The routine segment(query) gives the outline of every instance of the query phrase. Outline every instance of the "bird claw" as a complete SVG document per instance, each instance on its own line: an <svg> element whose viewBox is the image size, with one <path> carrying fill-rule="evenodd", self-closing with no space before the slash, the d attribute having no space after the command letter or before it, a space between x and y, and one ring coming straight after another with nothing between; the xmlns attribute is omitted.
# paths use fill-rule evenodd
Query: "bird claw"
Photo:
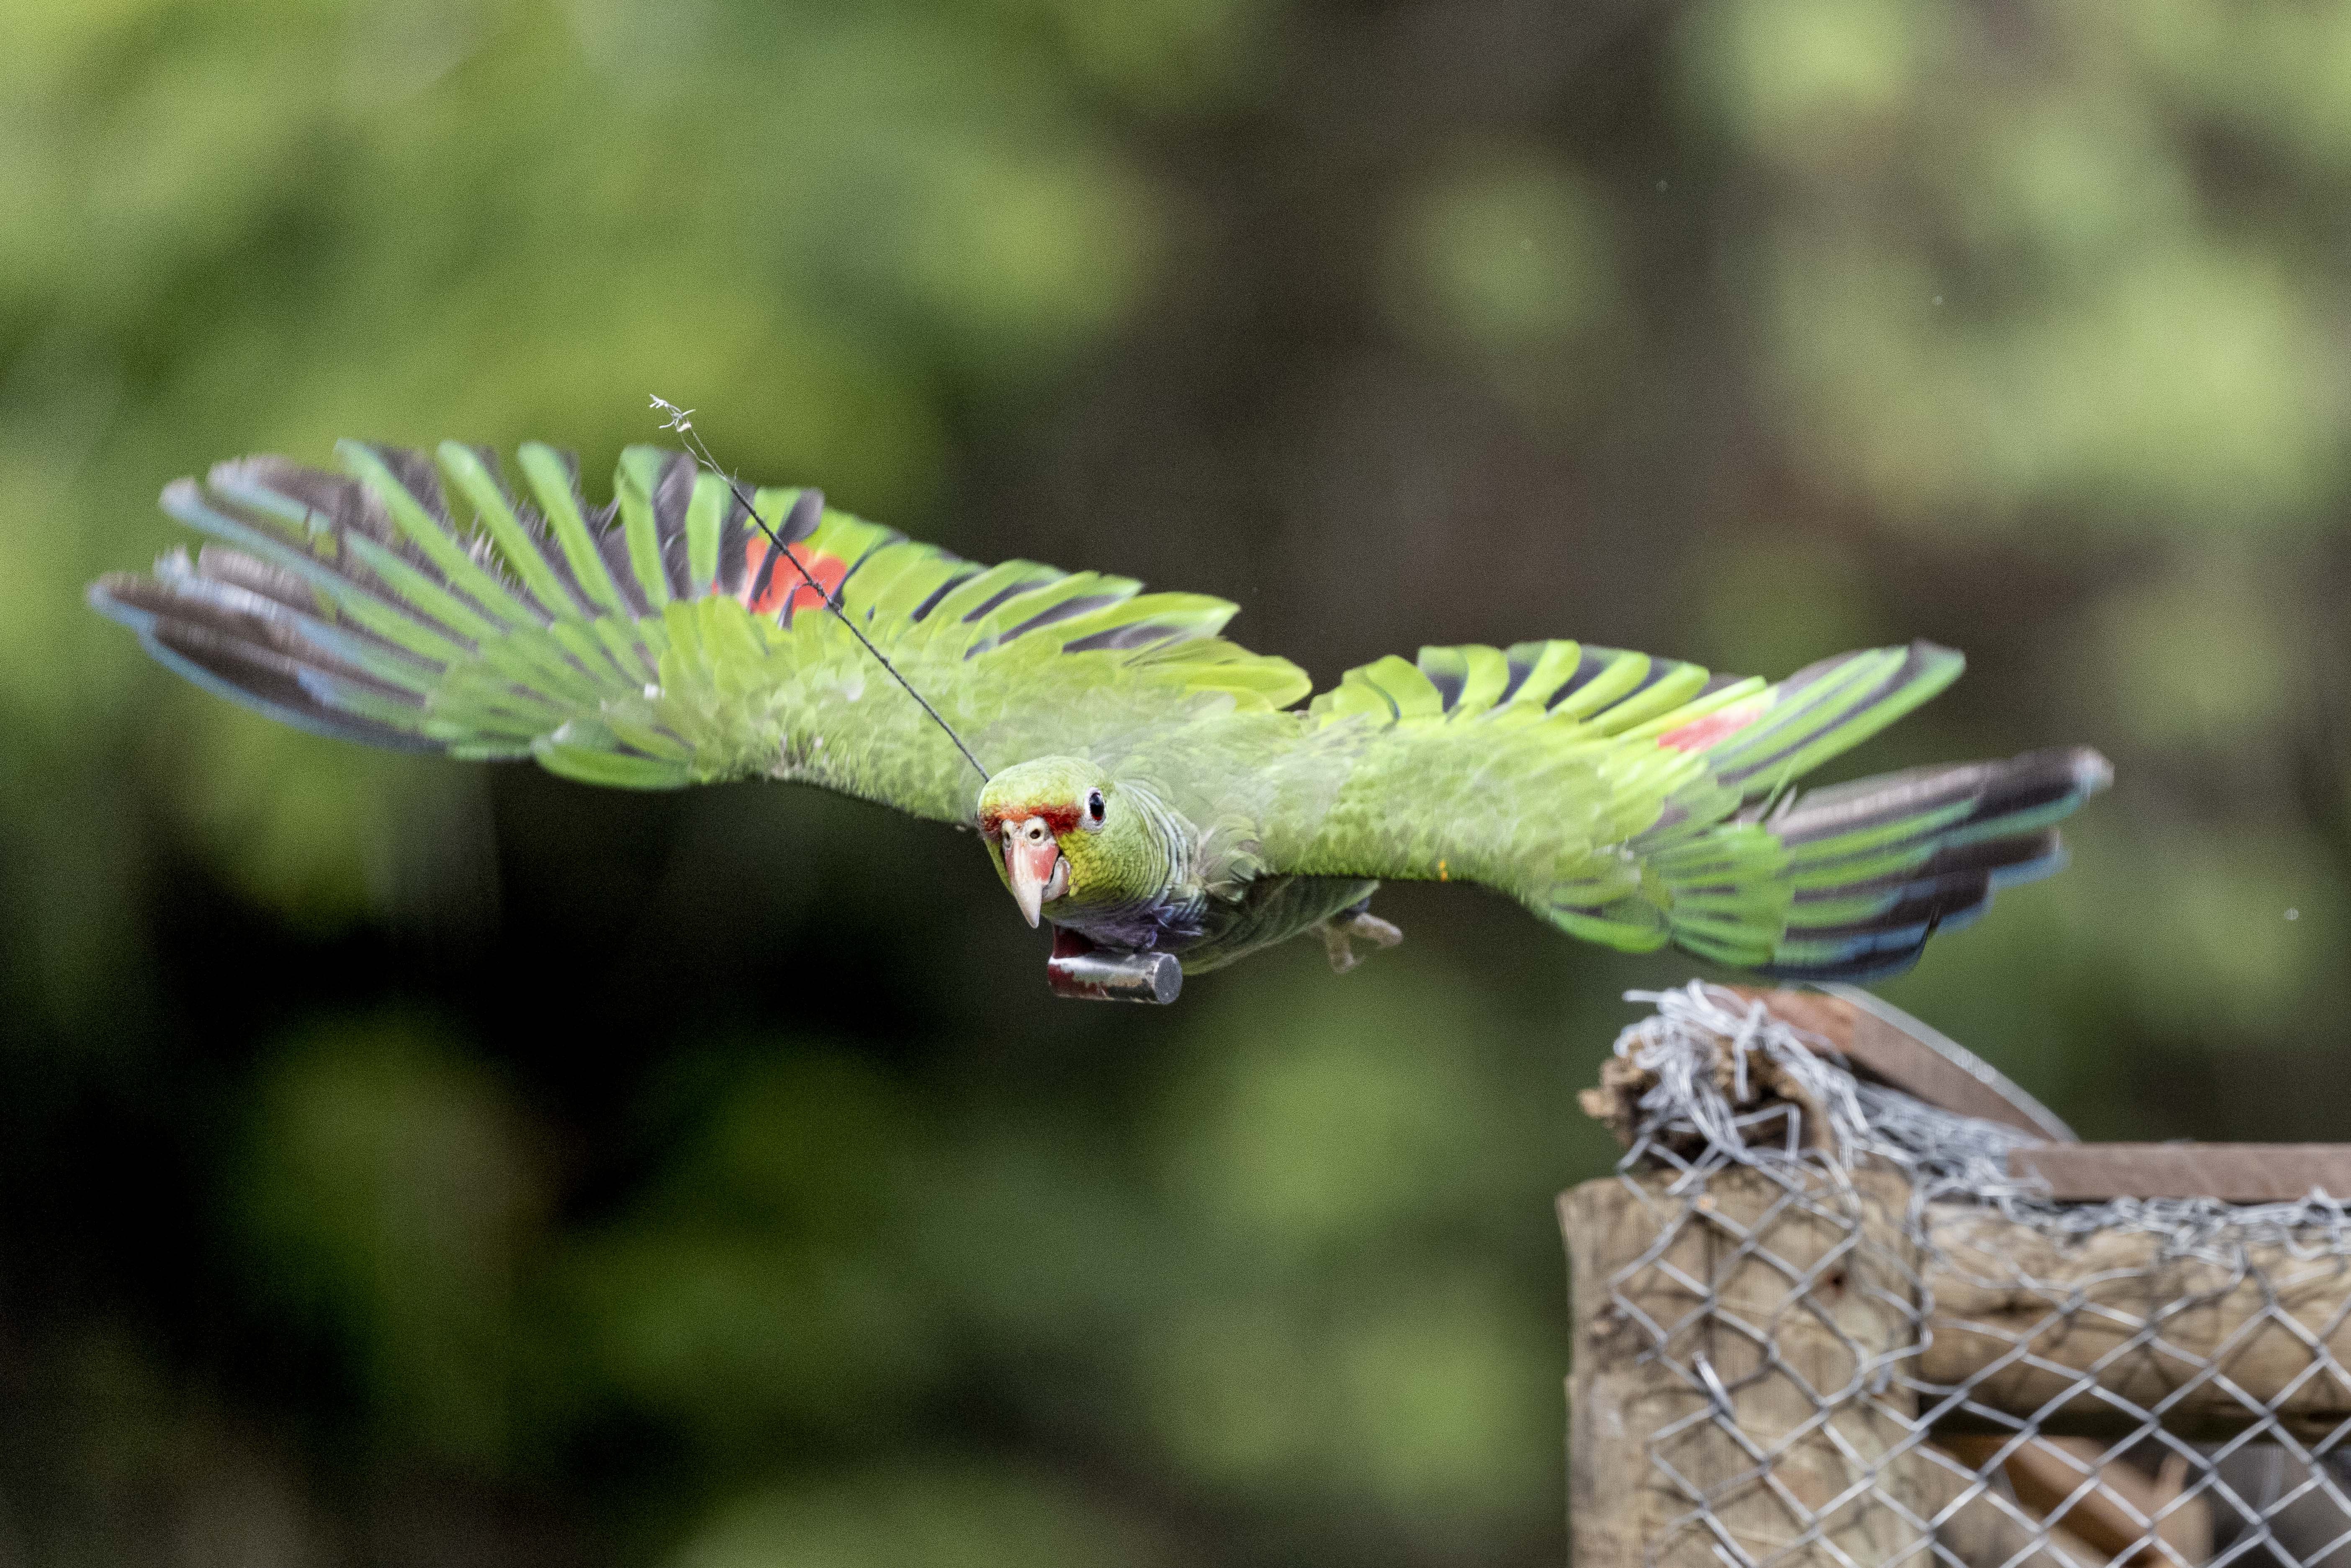
<svg viewBox="0 0 2351 1568"><path fill-rule="evenodd" d="M1382 948L1396 946L1403 938L1402 930L1394 924L1368 913L1367 908L1360 905L1332 916L1318 925L1332 971L1343 975L1361 961L1353 945L1354 939L1362 939Z"/></svg>

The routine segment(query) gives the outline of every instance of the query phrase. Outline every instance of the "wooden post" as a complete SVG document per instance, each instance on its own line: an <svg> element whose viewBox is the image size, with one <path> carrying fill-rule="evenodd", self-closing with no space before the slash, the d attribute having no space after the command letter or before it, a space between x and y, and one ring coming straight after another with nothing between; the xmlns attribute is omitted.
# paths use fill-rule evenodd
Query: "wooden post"
<svg viewBox="0 0 2351 1568"><path fill-rule="evenodd" d="M2351 1420L2351 1260L2336 1252L2323 1228L2288 1245L2283 1238L2242 1239L2213 1249L2179 1249L2156 1231L2099 1230L2071 1243L1970 1204L1929 1205L1927 1336L1914 1375L1929 1385L1970 1388L1969 1399L1984 1407L2035 1416L2040 1429L2052 1434L2116 1435L2139 1425L2116 1399L2145 1409L2162 1408L2166 1428L2198 1440L2222 1440L2273 1413L2288 1430L2316 1439ZM1964 1428L1966 1413L1953 1411L1942 1424Z"/></svg>
<svg viewBox="0 0 2351 1568"><path fill-rule="evenodd" d="M1562 1196L1561 1217L1572 1259L1576 1337L1571 1390L1571 1507L1577 1568L1842 1568L1897 1562L1923 1549L1922 1533L1894 1504L1924 1502L1908 1465L1890 1458L1909 1431L1910 1402L1897 1386L1892 1360L1914 1344L1917 1249L1904 1229L1907 1184L1891 1172L1838 1173L1811 1166L1720 1171L1694 1191L1669 1192L1677 1172L1591 1181Z"/></svg>
<svg viewBox="0 0 2351 1568"><path fill-rule="evenodd" d="M1802 1076L1759 1054L1735 1064L1723 1040L1713 1079L1749 1117L1782 1106L1792 1148L1698 1177L1656 1165L1573 1188L1559 1204L1573 1270L1574 1354L1570 1387L1571 1506L1578 1568L1889 1568L1938 1552L1988 1568L2085 1568L2108 1563L2199 1562L2209 1552L2217 1511L2209 1495L2183 1490L2192 1462L2178 1452L2151 1478L2107 1452L2158 1414L2174 1437L2220 1442L2266 1421L2313 1442L2351 1425L2351 1261L2331 1217L2299 1234L2214 1218L2215 1232L2187 1245L2172 1229L2109 1228L2070 1238L1965 1199L1928 1204L1914 1222L1908 1182L1894 1168L1840 1169L1823 1147L1824 1120ZM2351 1187L2351 1150L2341 1146L2044 1145L2016 1149L2011 1166L2068 1198L2180 1195L2252 1202ZM1853 1034L1854 1058L1884 1082L2004 1103L2001 1083L1946 1043L1926 1061L1894 1039ZM1583 1105L1631 1145L1656 1080L1631 1060L1611 1058ZM1686 1129L1650 1146L1665 1166L1698 1155L1702 1140ZM2331 1552L2348 1516L2330 1501L2313 1538ZM1807 1001L1815 1033L1858 1024ZM2032 1129L2046 1115L2027 1104L2001 1120Z"/></svg>

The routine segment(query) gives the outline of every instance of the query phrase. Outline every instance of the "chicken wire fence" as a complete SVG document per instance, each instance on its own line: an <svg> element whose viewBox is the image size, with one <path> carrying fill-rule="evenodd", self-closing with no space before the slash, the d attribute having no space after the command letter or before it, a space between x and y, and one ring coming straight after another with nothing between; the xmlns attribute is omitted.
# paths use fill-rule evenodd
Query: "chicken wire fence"
<svg viewBox="0 0 2351 1568"><path fill-rule="evenodd" d="M2096 1565L2351 1564L2351 1233L2343 1206L2324 1197L2251 1207L2190 1199L2060 1204L2008 1166L2026 1134L1946 1112L1853 1075L1827 1046L1733 992L1696 983L1680 991L1634 994L1657 1010L1623 1033L1587 1105L1628 1144L1616 1174L1562 1197L1573 1262L1578 1333L1572 1418L1572 1506L1579 1568L1651 1564L2093 1568Z"/></svg>

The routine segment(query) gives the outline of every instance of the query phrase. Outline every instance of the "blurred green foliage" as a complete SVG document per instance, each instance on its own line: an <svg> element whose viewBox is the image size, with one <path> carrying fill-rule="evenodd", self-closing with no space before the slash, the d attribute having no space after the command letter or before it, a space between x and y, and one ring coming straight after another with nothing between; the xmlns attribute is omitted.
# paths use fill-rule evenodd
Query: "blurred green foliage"
<svg viewBox="0 0 2351 1568"><path fill-rule="evenodd" d="M852 803L744 787L650 799L335 747L175 684L78 602L81 582L165 547L160 485L252 449L322 459L337 435L575 444L592 476L654 430L647 393L691 404L724 458L972 554L1098 566L1241 600L1240 635L1321 675L1419 643L1575 634L1775 674L1846 645L1925 634L1970 652L1970 679L1845 770L2090 741L2119 765L2059 881L2013 894L1888 993L1988 1055L2093 1135L2336 1138L2346 1124L2346 644L2351 16L2336 6L1835 0L1550 6L1520 0L980 0L786 6L732 0L14 0L0 20L0 1562L758 1565L1559 1562L1566 1321L1549 1197L1611 1157L1572 1102L1642 987L1692 967L1580 949L1458 888L1384 893L1411 942L1342 980L1303 946L1198 982L1170 1013L1067 1006L1043 995L1038 948L967 842Z"/></svg>

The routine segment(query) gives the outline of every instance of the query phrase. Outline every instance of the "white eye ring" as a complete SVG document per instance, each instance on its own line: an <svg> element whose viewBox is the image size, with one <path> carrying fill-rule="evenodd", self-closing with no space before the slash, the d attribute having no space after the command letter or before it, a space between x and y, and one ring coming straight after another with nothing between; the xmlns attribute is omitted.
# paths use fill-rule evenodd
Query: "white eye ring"
<svg viewBox="0 0 2351 1568"><path fill-rule="evenodd" d="M1091 829L1098 829L1104 823L1106 813L1106 803L1102 793L1099 789L1089 790L1086 802L1086 819L1085 825Z"/></svg>

